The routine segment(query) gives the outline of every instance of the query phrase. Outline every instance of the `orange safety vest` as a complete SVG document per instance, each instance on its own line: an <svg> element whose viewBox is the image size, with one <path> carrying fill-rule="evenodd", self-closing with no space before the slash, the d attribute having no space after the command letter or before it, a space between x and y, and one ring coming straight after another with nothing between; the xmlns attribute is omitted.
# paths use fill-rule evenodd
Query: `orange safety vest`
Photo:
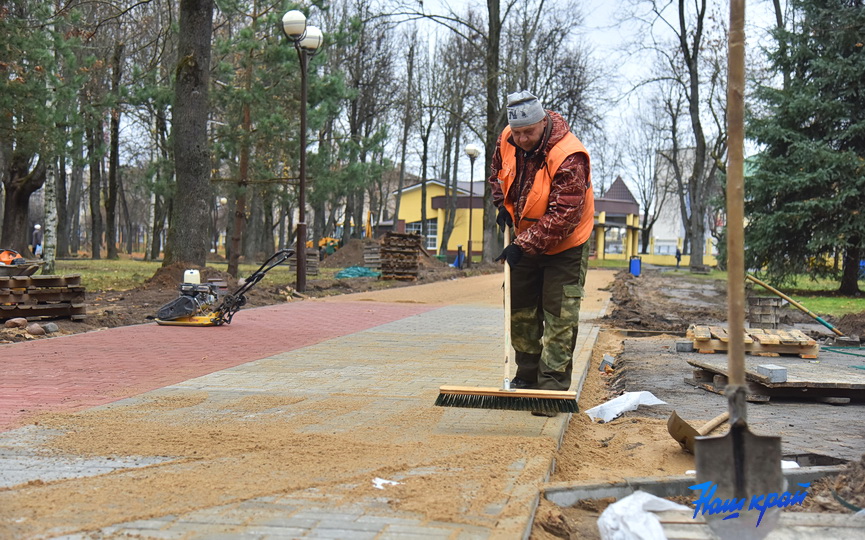
<svg viewBox="0 0 865 540"><path fill-rule="evenodd" d="M516 225L517 234L522 233L539 220L547 212L552 179L564 160L569 156L576 153L583 153L588 161L590 156L582 143L573 133L569 132L547 152L545 167L541 167L537 172L519 222L515 218L514 203L506 197L516 177L516 146L508 142L511 132L510 126L506 126L501 135L500 153L502 160L502 167L497 175L505 196L504 203ZM594 224L594 196L591 187L591 174L589 171L589 188L586 193L585 205L581 219L573 231L560 242L544 253L555 254L570 248L584 244L590 238Z"/></svg>

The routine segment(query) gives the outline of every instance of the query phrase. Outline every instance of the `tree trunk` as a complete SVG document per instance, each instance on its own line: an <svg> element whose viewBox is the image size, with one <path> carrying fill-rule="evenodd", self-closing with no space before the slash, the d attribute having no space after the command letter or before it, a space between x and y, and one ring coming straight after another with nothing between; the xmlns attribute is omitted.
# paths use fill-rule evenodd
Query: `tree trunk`
<svg viewBox="0 0 865 540"><path fill-rule="evenodd" d="M501 236L497 234L498 230L495 223L496 211L492 204L491 187L487 179L492 163L492 157L495 150L498 137L504 128L505 118L501 111L502 98L499 94L500 38L501 34L500 0L487 0L488 16L488 37L486 61L486 70L487 92L485 153L484 182L484 216L483 261L491 263L501 250L503 241Z"/></svg>
<svg viewBox="0 0 865 540"><path fill-rule="evenodd" d="M839 290L840 294L851 296L857 296L861 294L858 284L860 267L859 266L862 256L861 241L859 237L850 237L848 247L844 253L842 278Z"/></svg>
<svg viewBox="0 0 865 540"><path fill-rule="evenodd" d="M452 138L445 136L445 150L448 154L445 159L446 165L450 170L446 174L446 198L444 224L441 234L441 243L439 247L439 255L446 255L450 237L454 229L459 197L458 186L458 161L461 154L460 144L461 138L461 128L462 124L458 119L462 114L462 106L457 105L457 117L452 124ZM468 244L463 251L468 253Z"/></svg>
<svg viewBox="0 0 865 540"><path fill-rule="evenodd" d="M205 266L208 249L208 229L205 225L209 219L209 202L213 193L210 183L211 169L207 131L207 118L209 110L208 94L213 12L213 0L180 0L178 55L176 74L174 111L172 116L175 165L177 187L168 234L168 247L163 266L179 263L193 264L201 267Z"/></svg>
<svg viewBox="0 0 865 540"><path fill-rule="evenodd" d="M126 252L131 255L133 251L134 231L134 225L131 217L123 183L123 177L119 175L117 183L118 194L123 212L124 222L124 227L126 239Z"/></svg>
<svg viewBox="0 0 865 540"><path fill-rule="evenodd" d="M81 237L80 232L80 211L83 192L84 175L83 166L81 160L84 145L80 135L73 135L72 146L73 163L70 183L68 207L69 211L69 247L71 254L76 255L79 253Z"/></svg>
<svg viewBox="0 0 865 540"><path fill-rule="evenodd" d="M45 161L41 156L33 170L28 170L31 157L13 153L10 162L4 176L4 184L5 192L2 235L0 242L3 248L15 250L22 254L32 255L29 249L30 239L29 206L30 196L44 184L46 175L46 168Z"/></svg>
<svg viewBox="0 0 865 540"><path fill-rule="evenodd" d="M101 119L90 114L87 129L87 136L88 156L90 175L90 180L88 189L91 214L91 259L101 259L101 243L103 228L100 203L101 171L101 159L99 155L102 138Z"/></svg>
<svg viewBox="0 0 865 540"><path fill-rule="evenodd" d="M44 198L45 218L43 224L43 251L42 256L45 263L42 269L42 274L47 275L55 274L55 264L57 237L57 223L58 221L56 199L56 182L54 164L49 165L46 175L44 190Z"/></svg>
<svg viewBox="0 0 865 540"><path fill-rule="evenodd" d="M652 228L645 225L647 221L648 217L648 209L644 214L643 224L644 223L643 228L640 233L641 239L641 253L646 254L649 248L652 230L650 229Z"/></svg>
<svg viewBox="0 0 865 540"><path fill-rule="evenodd" d="M394 232L398 231L399 221L399 214L402 191L404 186L405 174L405 166L407 147L410 129L412 124L412 105L414 97L412 93L412 87L414 67L414 58L416 43L413 35L409 48L407 62L408 77L405 100L405 106L403 118L403 133L400 152L400 166L392 229Z"/></svg>
<svg viewBox="0 0 865 540"><path fill-rule="evenodd" d="M250 187L251 195L249 198L249 215L246 221L243 233L242 252L246 261L254 261L259 254L261 243L262 225L263 219L262 200L261 185L254 185Z"/></svg>
<svg viewBox="0 0 865 540"><path fill-rule="evenodd" d="M155 198L154 211L154 219L152 231L152 239L150 255L150 260L158 260L163 250L163 235L165 228L165 220L170 211L170 202L157 195Z"/></svg>
<svg viewBox="0 0 865 540"><path fill-rule="evenodd" d="M350 190L346 197L345 212L343 219L342 241L343 245L347 244L351 237L351 222L354 217L352 213L355 207L355 200L354 202L355 195L353 190Z"/></svg>
<svg viewBox="0 0 865 540"><path fill-rule="evenodd" d="M68 221L67 202L68 195L67 190L66 157L62 152L58 159L58 163L55 186L55 209L57 222L56 235L57 239L56 246L56 257L65 257L69 255L69 239L70 225ZM68 129L63 131L68 133Z"/></svg>
<svg viewBox="0 0 865 540"><path fill-rule="evenodd" d="M110 125L110 152L108 176L108 192L105 203L106 219L106 233L107 255L109 259L118 259L117 242L117 216L116 218L118 173L119 165L119 138L120 110L119 103L115 103L111 110ZM121 77L121 62L124 45L119 41L115 46L112 61L112 94L115 100L119 101L119 89Z"/></svg>
<svg viewBox="0 0 865 540"><path fill-rule="evenodd" d="M273 197L270 189L266 189L267 197L263 201L263 218L261 240L260 247L263 253L264 258L269 257L274 251L275 240L274 231L274 221L273 216L274 212L273 203Z"/></svg>
<svg viewBox="0 0 865 540"><path fill-rule="evenodd" d="M251 115L249 103L244 103L243 108L242 128L243 138L241 142L239 161L239 180L236 192L237 194L234 204L234 218L231 237L231 246L227 271L233 277L237 278L239 270L239 259L247 243L245 231L246 223L246 214L249 153L249 137L251 129ZM246 81L247 88L249 89L251 73L247 68Z"/></svg>
<svg viewBox="0 0 865 540"><path fill-rule="evenodd" d="M325 234L325 226L326 222L325 209L325 201L319 201L312 205L313 215L313 237L315 242L318 242ZM283 216L289 215L288 203L284 201L282 204L282 208ZM285 245L281 236L280 242L281 246Z"/></svg>

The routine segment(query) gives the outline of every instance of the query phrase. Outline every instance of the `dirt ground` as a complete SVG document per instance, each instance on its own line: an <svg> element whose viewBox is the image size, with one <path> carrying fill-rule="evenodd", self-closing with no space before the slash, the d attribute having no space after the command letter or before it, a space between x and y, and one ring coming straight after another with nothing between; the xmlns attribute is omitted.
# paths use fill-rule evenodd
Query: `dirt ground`
<svg viewBox="0 0 865 540"><path fill-rule="evenodd" d="M726 284L680 272L646 268L638 279L623 271L593 270L588 274L593 286L613 295L608 316L596 321L602 328L580 399L581 411L604 402L628 388L621 374L627 370L618 358L627 356L628 341L650 339L666 348L693 323L722 325L726 319ZM628 477L677 475L694 468L693 457L677 448L667 432L665 417L630 412L607 424L594 423L584 414L573 415L557 458L557 466L552 482L614 482ZM353 278L345 280L309 279L307 296L320 297L350 294L361 300L365 292L376 291L378 301L447 302L449 297L463 301L471 295L486 295L485 300L498 305L500 297L485 290L462 290L454 279L468 274L433 259L423 257L419 282L385 282L372 278ZM101 328L150 322L160 306L176 297L183 268L167 268L134 290L119 292L88 292L88 316L85 322L57 321L63 335ZM590 501L573 508L560 508L542 499L531 538L542 540L553 538L598 538L596 518L611 501ZM834 508L829 486L861 505L864 462L854 462L839 485L821 485L822 492L811 498L818 502L814 509ZM269 285L266 278L249 295L248 307L301 300L289 287ZM865 336L865 305L862 312L831 322L849 335ZM339 251L324 265L362 266L362 245ZM808 316L791 308L784 308L781 323L806 325L812 322ZM116 444L111 438L94 437L93 429L112 426L105 418L97 418L84 432L93 440ZM217 450L220 456L240 452L251 452L248 442L236 447L224 440ZM268 410L283 403L247 403L230 405L232 410ZM605 353L617 359L616 370L611 375L597 369ZM20 331L3 330L0 340L15 341L23 339ZM501 272L498 264L473 268L471 274ZM152 404L168 411L190 405L168 401ZM211 268L202 270L202 279L228 277ZM648 332L650 338L627 338L624 329ZM714 416L707 407L705 413L689 416L687 420L704 421ZM183 444L187 427L181 426L176 444ZM421 283L407 295L400 288ZM272 451L266 441L257 440L252 442ZM532 452L526 442L520 442L520 451ZM601 298L586 296L584 306ZM514 446L503 440L502 451ZM262 454L263 463L275 457ZM202 437L207 437L207 426L202 426ZM442 460L449 449L442 445ZM631 381L640 372L632 370ZM473 451L466 447L463 458ZM229 289L237 285L229 280ZM142 411L132 411L137 418Z"/></svg>
<svg viewBox="0 0 865 540"><path fill-rule="evenodd" d="M628 391L649 390L669 404L630 411L606 424L592 422L585 414L573 415L557 459L557 467L552 482L586 483L616 482L629 477L680 475L695 468L693 456L679 449L667 431L666 419L673 409L696 427L726 409L726 398L685 384L682 377L690 372L689 366L675 353L675 345L691 323L726 325L726 283L670 270L645 269L640 278L620 271L611 286L612 302L608 315L600 321L604 326L593 354L592 364L579 400L583 411ZM830 488L850 503L861 507L865 501L865 422L861 421L865 407L862 403L838 407L820 403L797 401L749 407L749 423L758 426L757 432L782 434L782 452L796 454L818 451L825 456L837 455L850 460L845 474L815 482L804 505L794 510L843 513L849 512L833 496ZM531 538L535 540L558 538L598 539L597 518L614 499L581 501L576 507L561 508L543 499L538 509ZM801 312L787 305L780 313L781 326L792 325L819 339L826 339L828 331ZM848 335L865 336L865 311L829 321ZM615 358L615 371L608 374L597 369L605 353ZM681 496L676 502L688 505L691 501ZM724 434L723 426L713 434Z"/></svg>

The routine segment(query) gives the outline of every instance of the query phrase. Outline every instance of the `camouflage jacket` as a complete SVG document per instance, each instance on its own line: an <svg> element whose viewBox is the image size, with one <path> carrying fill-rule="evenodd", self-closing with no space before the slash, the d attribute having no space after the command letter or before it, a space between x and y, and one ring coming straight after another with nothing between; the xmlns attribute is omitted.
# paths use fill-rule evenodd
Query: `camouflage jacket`
<svg viewBox="0 0 865 540"><path fill-rule="evenodd" d="M554 246L571 233L580 221L584 209L587 189L591 189L589 178L589 164L583 154L575 154L566 158L555 175L551 186L547 211L539 221L519 235L514 241L528 255L541 254ZM537 171L544 165L546 154L570 129L567 123L561 115L552 111L547 111L553 127L540 143L539 148L529 153L517 148L517 177L507 195L508 200L515 201L515 210L517 219L525 205L527 197L531 190ZM497 208L502 205L505 196L497 177L502 161L499 138L492 161L490 181L494 204ZM513 145L513 140L509 139L508 143Z"/></svg>

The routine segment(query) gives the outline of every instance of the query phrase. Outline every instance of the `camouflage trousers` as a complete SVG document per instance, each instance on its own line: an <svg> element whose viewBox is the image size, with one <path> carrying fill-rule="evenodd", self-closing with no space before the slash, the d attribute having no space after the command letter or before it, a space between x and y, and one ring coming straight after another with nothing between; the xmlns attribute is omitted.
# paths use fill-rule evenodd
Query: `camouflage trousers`
<svg viewBox="0 0 865 540"><path fill-rule="evenodd" d="M587 269L589 248L587 243L553 255L523 256L516 267L511 270L511 341L516 352L517 376L539 389L552 390L568 390L571 383L573 353L578 333L579 315Z"/></svg>

